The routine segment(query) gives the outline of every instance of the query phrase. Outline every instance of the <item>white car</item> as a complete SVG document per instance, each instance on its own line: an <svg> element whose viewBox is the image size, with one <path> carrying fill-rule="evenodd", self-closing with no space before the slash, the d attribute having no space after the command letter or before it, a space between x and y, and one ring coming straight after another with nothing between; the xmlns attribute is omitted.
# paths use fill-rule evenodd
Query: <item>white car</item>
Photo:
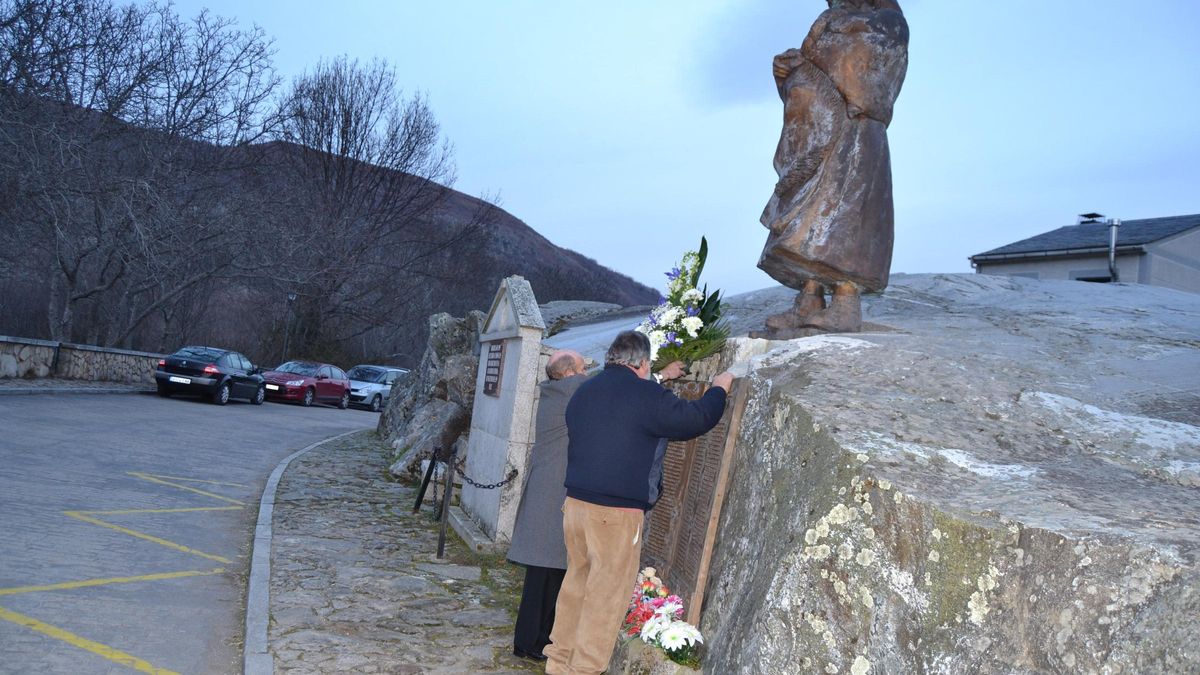
<svg viewBox="0 0 1200 675"><path fill-rule="evenodd" d="M374 412L379 412L387 403L394 383L408 374L409 369L372 365L356 365L347 372L351 384L350 404L359 407L365 407Z"/></svg>

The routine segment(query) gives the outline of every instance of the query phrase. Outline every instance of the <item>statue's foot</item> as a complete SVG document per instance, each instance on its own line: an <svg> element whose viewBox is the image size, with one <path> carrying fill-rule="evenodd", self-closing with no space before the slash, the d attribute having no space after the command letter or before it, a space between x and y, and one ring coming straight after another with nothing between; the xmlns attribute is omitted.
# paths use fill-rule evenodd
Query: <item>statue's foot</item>
<svg viewBox="0 0 1200 675"><path fill-rule="evenodd" d="M785 311L768 317L764 330L751 332L750 337L783 340L805 337L820 333L859 332L862 327L861 298L858 288L852 282L838 282L827 307L824 294L824 287L814 281L807 281L804 287L804 291L797 296L792 307Z"/></svg>
<svg viewBox="0 0 1200 675"><path fill-rule="evenodd" d="M810 317L826 309L825 292L824 287L818 282L810 280L805 282L802 291L794 297L793 306L787 310L771 316L766 319L766 329L773 331L784 331L798 328L804 326Z"/></svg>
<svg viewBox="0 0 1200 675"><path fill-rule="evenodd" d="M822 332L839 333L860 332L862 327L861 298L856 290L852 293L846 292L835 292L828 308L811 315L805 320L804 327Z"/></svg>
<svg viewBox="0 0 1200 675"><path fill-rule="evenodd" d="M764 330L750 332L750 337L777 340L784 340L813 335L818 331L807 326L814 318L826 309L823 295L816 295L808 293L801 293L796 297L793 306L782 312L770 316L766 319Z"/></svg>

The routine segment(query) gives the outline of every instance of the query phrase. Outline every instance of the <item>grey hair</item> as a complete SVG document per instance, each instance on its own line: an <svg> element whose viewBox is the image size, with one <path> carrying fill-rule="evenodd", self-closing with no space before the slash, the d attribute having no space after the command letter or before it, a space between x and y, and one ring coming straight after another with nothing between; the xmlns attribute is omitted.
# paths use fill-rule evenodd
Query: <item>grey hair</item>
<svg viewBox="0 0 1200 675"><path fill-rule="evenodd" d="M618 334L608 349L605 358L607 364L622 364L637 369L643 361L649 361L651 352L649 338L643 333L632 330L627 330Z"/></svg>

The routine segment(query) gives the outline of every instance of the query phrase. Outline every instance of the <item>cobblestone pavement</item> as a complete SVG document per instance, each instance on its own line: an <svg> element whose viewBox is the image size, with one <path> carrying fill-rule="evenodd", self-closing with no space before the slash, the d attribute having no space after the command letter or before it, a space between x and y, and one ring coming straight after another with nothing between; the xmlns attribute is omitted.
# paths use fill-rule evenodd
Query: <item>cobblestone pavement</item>
<svg viewBox="0 0 1200 675"><path fill-rule="evenodd" d="M387 476L384 446L373 432L363 432L319 447L292 461L280 482L274 511L269 642L277 673L327 673L336 672L436 674L544 672L541 665L512 656L511 633L524 570L500 557L474 554L449 530L445 560L436 559L437 529L429 496L419 515L411 513L416 487L395 483Z"/></svg>

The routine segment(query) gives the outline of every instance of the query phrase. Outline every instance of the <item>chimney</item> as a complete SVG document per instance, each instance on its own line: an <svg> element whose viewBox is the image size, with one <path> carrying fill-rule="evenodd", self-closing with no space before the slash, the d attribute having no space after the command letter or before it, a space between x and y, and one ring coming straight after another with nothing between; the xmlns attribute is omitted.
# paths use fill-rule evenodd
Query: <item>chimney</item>
<svg viewBox="0 0 1200 675"><path fill-rule="evenodd" d="M1076 224L1079 225L1087 223L1100 223L1104 218L1104 214L1094 213L1084 213L1078 215Z"/></svg>
<svg viewBox="0 0 1200 675"><path fill-rule="evenodd" d="M1117 218L1110 218L1108 221L1110 235L1109 248L1109 258L1110 282L1115 283L1119 282L1119 271L1116 262L1116 251L1118 235L1118 229L1121 224L1121 220Z"/></svg>

